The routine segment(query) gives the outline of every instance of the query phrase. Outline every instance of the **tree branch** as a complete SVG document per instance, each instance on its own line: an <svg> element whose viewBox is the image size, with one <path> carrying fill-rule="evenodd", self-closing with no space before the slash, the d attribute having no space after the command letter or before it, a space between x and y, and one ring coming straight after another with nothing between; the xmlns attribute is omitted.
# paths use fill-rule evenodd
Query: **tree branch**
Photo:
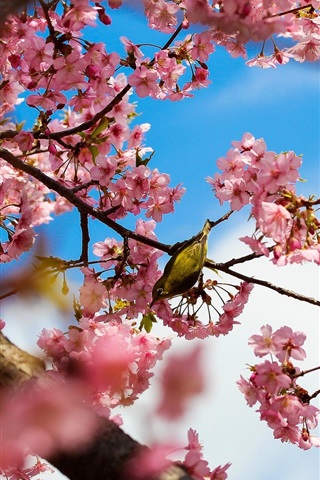
<svg viewBox="0 0 320 480"><path fill-rule="evenodd" d="M101 212L82 201L74 192L72 189L69 189L52 178L43 173L41 170L31 165L24 162L7 150L1 147L0 148L0 157L2 158L15 168L24 172L38 180L50 189L66 199L78 209L80 213L92 216L108 226L124 238L130 238L166 252L170 252L171 246L161 243L150 238L145 237L134 232L120 225L108 217L105 212Z"/></svg>
<svg viewBox="0 0 320 480"><path fill-rule="evenodd" d="M320 306L320 300L314 299L316 298L306 296L284 288L273 284L270 282L253 277L248 276L230 269L223 263L216 263L208 258L205 263L205 267L206 267L212 270L218 270L242 280L249 283L256 284L260 285L275 291L280 294L283 295L318 306Z"/></svg>
<svg viewBox="0 0 320 480"><path fill-rule="evenodd" d="M9 339L0 332L0 387L16 387L33 377L38 377L45 369L45 363L40 359L31 355L12 344Z"/></svg>
<svg viewBox="0 0 320 480"><path fill-rule="evenodd" d="M88 265L88 247L90 240L88 224L88 216L86 213L80 212L80 222L82 234L82 252L80 258L81 261L83 261L85 267L86 266Z"/></svg>
<svg viewBox="0 0 320 480"><path fill-rule="evenodd" d="M137 478L131 471L131 463L140 452L148 451L148 448L140 444L125 433L113 422L99 416L100 430L90 445L86 445L83 449L73 453L61 453L54 455L47 459L51 464L72 480L150 480L150 475L139 474ZM45 370L45 366L42 360L27 353L16 346L0 332L0 352L1 368L0 384L2 388L14 388L31 379L39 377ZM172 464L160 473L153 476L152 480L195 480L183 468L176 464Z"/></svg>
<svg viewBox="0 0 320 480"><path fill-rule="evenodd" d="M108 226L124 238L130 238L170 254L172 254L180 243L171 246L140 235L120 225L108 217L105 212L101 212L82 201L73 191L60 184L59 182L49 177L37 168L24 162L4 148L0 147L0 157L2 158L15 168L23 171L41 182L49 188L65 198L79 210L80 214L90 215ZM269 282L245 275L228 268L228 264L220 263L216 263L208 258L205 263L206 267L213 270L219 270L247 282L257 284L273 290L283 295L318 306L320 306L320 301L312 298L275 285ZM228 218L232 214L231 210L216 222L211 222L215 225ZM241 261L247 261L243 259L253 259L255 254L250 254L249 256L243 257ZM238 261L233 260L234 263L240 263L238 258Z"/></svg>

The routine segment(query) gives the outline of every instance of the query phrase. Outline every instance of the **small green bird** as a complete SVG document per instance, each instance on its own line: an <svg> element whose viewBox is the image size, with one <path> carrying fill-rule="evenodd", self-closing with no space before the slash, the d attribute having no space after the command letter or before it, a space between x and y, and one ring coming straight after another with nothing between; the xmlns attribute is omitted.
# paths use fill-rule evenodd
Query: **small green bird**
<svg viewBox="0 0 320 480"><path fill-rule="evenodd" d="M164 298L171 298L175 296L183 294L193 287L198 279L204 265L207 253L208 239L208 235L213 225L210 220L206 220L203 229L196 235L189 240L183 243L181 247L176 251L166 265L163 274L153 287L152 296L153 299L150 305L150 309L154 303Z"/></svg>

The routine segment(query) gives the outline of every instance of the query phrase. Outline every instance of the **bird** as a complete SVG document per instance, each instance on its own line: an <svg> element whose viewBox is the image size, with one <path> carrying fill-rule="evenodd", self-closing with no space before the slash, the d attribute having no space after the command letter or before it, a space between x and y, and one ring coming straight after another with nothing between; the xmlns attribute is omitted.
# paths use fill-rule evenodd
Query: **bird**
<svg viewBox="0 0 320 480"><path fill-rule="evenodd" d="M193 287L197 281L204 265L207 253L208 245L208 235L214 223L207 219L201 231L190 239L182 243L181 247L176 250L164 268L163 274L154 285L152 292L152 300L150 308L158 301L162 299L168 299L183 294Z"/></svg>

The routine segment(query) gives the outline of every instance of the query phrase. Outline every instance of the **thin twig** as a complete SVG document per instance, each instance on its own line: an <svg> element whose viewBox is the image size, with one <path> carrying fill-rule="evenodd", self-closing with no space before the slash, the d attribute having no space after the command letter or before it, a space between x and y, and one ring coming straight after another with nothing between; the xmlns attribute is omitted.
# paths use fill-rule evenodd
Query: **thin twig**
<svg viewBox="0 0 320 480"><path fill-rule="evenodd" d="M234 265L244 263L261 257L265 255L262 254L252 253L245 256L237 258L234 258L222 264L224 265L224 266L228 268Z"/></svg>
<svg viewBox="0 0 320 480"><path fill-rule="evenodd" d="M226 221L234 212L235 211L231 210L228 212L220 218L218 220L214 221L210 221L210 225L212 229L213 228L224 221Z"/></svg>
<svg viewBox="0 0 320 480"><path fill-rule="evenodd" d="M310 396L310 400L317 397L320 393L320 389L316 391L311 395Z"/></svg>
<svg viewBox="0 0 320 480"><path fill-rule="evenodd" d="M309 373L311 373L320 369L320 366L319 366L306 370L302 371L292 376L294 377L291 378L296 378L301 377Z"/></svg>
<svg viewBox="0 0 320 480"><path fill-rule="evenodd" d="M260 285L275 291L280 294L283 295L318 306L320 306L320 301L312 297L306 296L284 288L273 284L270 282L253 277L248 276L230 269L226 267L224 263L216 263L208 258L205 262L205 267L206 267L212 270L218 270L242 280L249 283L256 284Z"/></svg>
<svg viewBox="0 0 320 480"><path fill-rule="evenodd" d="M130 90L132 88L130 84L127 84L114 98L111 102L89 120L83 123L72 128L59 131L60 132L44 133L40 132L38 136L34 134L35 137L48 139L49 138L57 140L70 135L87 130L93 126L99 120L114 108ZM180 24L176 31L172 35L166 43L161 50L167 49L180 32L182 28L182 24ZM149 62L149 66L152 66L155 61L155 58Z"/></svg>

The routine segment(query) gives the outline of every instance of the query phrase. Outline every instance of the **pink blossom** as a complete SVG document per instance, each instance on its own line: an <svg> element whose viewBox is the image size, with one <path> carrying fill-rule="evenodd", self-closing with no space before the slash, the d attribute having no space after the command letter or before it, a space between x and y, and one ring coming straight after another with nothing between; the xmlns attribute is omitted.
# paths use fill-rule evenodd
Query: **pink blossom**
<svg viewBox="0 0 320 480"><path fill-rule="evenodd" d="M209 73L208 69L200 67L197 67L193 76L192 81L187 83L185 86L186 89L198 89L202 87L206 87L211 83L208 79Z"/></svg>
<svg viewBox="0 0 320 480"><path fill-rule="evenodd" d="M275 398L270 406L270 410L278 413L284 418L291 424L294 425L299 424L302 416L303 407L299 399L294 395L286 394L288 395L282 395Z"/></svg>
<svg viewBox="0 0 320 480"><path fill-rule="evenodd" d="M173 89L175 92L177 88L177 83L179 79L184 73L186 69L182 64L177 63L177 61L173 58L168 59L168 60L166 64L166 68L161 71L163 72L158 71L161 75L161 79L164 83L164 86L168 89Z"/></svg>
<svg viewBox="0 0 320 480"><path fill-rule="evenodd" d="M53 330L43 329L36 344L50 357L59 358L65 355L67 339L65 337L63 333L60 329L53 328Z"/></svg>
<svg viewBox="0 0 320 480"><path fill-rule="evenodd" d="M31 133L22 130L15 136L15 140L18 144L21 151L26 151L31 150L33 145L34 139L33 135Z"/></svg>
<svg viewBox="0 0 320 480"><path fill-rule="evenodd" d="M149 123L145 123L140 125L136 125L131 132L128 141L128 148L136 148L140 146L141 145L144 138L144 133L148 131L150 129L150 125Z"/></svg>
<svg viewBox="0 0 320 480"><path fill-rule="evenodd" d="M109 190L113 193L112 202L112 206L122 205L125 209L130 211L134 206L133 200L134 198L134 192L131 191L127 183L125 178L120 178L114 183L109 184Z"/></svg>
<svg viewBox="0 0 320 480"><path fill-rule="evenodd" d="M146 215L147 219L151 217L157 222L161 222L163 214L169 213L173 212L174 208L173 209L173 204L170 200L167 195L163 195L156 198L150 197L145 204L145 208L147 208Z"/></svg>
<svg viewBox="0 0 320 480"><path fill-rule="evenodd" d="M202 454L195 450L192 450L187 453L183 462L184 468L196 479L201 480L211 472L208 466L208 462L202 458Z"/></svg>
<svg viewBox="0 0 320 480"><path fill-rule="evenodd" d="M232 145L237 148L237 149L246 151L252 149L255 143L255 138L251 133L247 132L245 133L244 133L242 138L241 141L232 141Z"/></svg>
<svg viewBox="0 0 320 480"><path fill-rule="evenodd" d="M114 175L118 166L118 163L115 158L111 157L106 157L103 155L98 155L95 160L96 165L90 169L90 173L93 180L99 181L99 184L103 186L107 186Z"/></svg>
<svg viewBox="0 0 320 480"><path fill-rule="evenodd" d="M37 94L29 95L26 101L27 105L35 107L41 107L45 110L52 110L54 111L63 106L67 103L67 98L61 92L57 91L48 90L42 95Z"/></svg>
<svg viewBox="0 0 320 480"><path fill-rule="evenodd" d="M216 163L219 169L224 171L220 177L222 182L227 179L232 178L241 178L243 175L245 166L242 155L240 153L237 149L229 149L225 157L219 157Z"/></svg>
<svg viewBox="0 0 320 480"><path fill-rule="evenodd" d="M72 31L78 31L82 29L86 25L96 26L95 21L97 16L97 12L95 8L91 6L89 6L86 0L73 0L73 4L68 10L62 19L62 25Z"/></svg>
<svg viewBox="0 0 320 480"><path fill-rule="evenodd" d="M100 310L102 307L106 306L106 302L107 292L105 286L94 277L94 275L87 276L86 274L84 284L80 289L80 300L81 304L84 308L84 314L93 314Z"/></svg>
<svg viewBox="0 0 320 480"><path fill-rule="evenodd" d="M91 351L90 360L83 365L83 370L87 380L88 384L91 384L92 388L102 390L110 390L111 394L122 393L126 386L129 364L134 360L134 352L121 338L114 335L104 335L97 339Z"/></svg>
<svg viewBox="0 0 320 480"><path fill-rule="evenodd" d="M204 388L204 379L202 374L201 361L201 351L199 346L184 355L178 355L172 356L167 360L167 364L162 374L162 398L158 410L159 413L169 418L176 418L180 416L184 413L188 400L192 397L202 392ZM186 370L186 364L188 367Z"/></svg>
<svg viewBox="0 0 320 480"><path fill-rule="evenodd" d="M136 92L138 96L143 98L149 95L153 96L157 95L159 91L159 87L157 82L159 75L156 70L152 70L142 65L141 67L136 68L133 74L128 77L128 81L130 85L136 88Z"/></svg>
<svg viewBox="0 0 320 480"><path fill-rule="evenodd" d="M258 224L262 232L266 235L272 238L276 242L282 242L286 240L289 236L291 229L292 225L292 221L291 216L287 209L280 205L268 202L261 202L257 219Z"/></svg>
<svg viewBox="0 0 320 480"><path fill-rule="evenodd" d="M234 58L242 57L246 59L247 58L247 54L246 50L244 46L241 42L234 41L233 39L226 41L225 47L228 53Z"/></svg>
<svg viewBox="0 0 320 480"><path fill-rule="evenodd" d="M310 34L303 38L300 42L296 44L292 47L286 50L286 53L293 57L296 61L302 62L306 60L313 62L319 60L320 56L320 40L319 35L312 35Z"/></svg>
<svg viewBox="0 0 320 480"><path fill-rule="evenodd" d="M108 3L111 9L117 9L121 7L123 0L108 0Z"/></svg>
<svg viewBox="0 0 320 480"><path fill-rule="evenodd" d="M269 250L264 243L256 239L247 236L243 237L240 237L239 240L243 242L249 246L253 252L254 252L259 255L263 255L268 257L270 253Z"/></svg>
<svg viewBox="0 0 320 480"><path fill-rule="evenodd" d="M274 430L274 438L279 439L283 442L290 442L294 444L298 444L300 440L301 435L300 434L299 428L297 426L286 423L285 425L279 424Z"/></svg>
<svg viewBox="0 0 320 480"><path fill-rule="evenodd" d="M35 231L31 228L25 228L17 227L14 233L11 238L11 241L3 244L4 249L11 259L17 259L21 254L21 253L29 251L32 247L35 240Z"/></svg>
<svg viewBox="0 0 320 480"><path fill-rule="evenodd" d="M202 480L210 474L210 472L207 461L203 459L202 446L199 441L197 432L190 428L188 431L188 444L185 448L187 451L185 458L182 464L187 471L192 476L197 479Z"/></svg>
<svg viewBox="0 0 320 480"><path fill-rule="evenodd" d="M210 54L214 52L215 48L211 40L211 32L205 31L199 34L195 34L193 38L193 47L190 53L193 60L198 60L201 62L206 62L208 59Z"/></svg>
<svg viewBox="0 0 320 480"><path fill-rule="evenodd" d="M145 8L145 13L149 21L149 26L154 29L159 30L164 33L172 33L174 30L177 23L176 14L180 7L171 2L166 2L163 0L142 0Z"/></svg>
<svg viewBox="0 0 320 480"><path fill-rule="evenodd" d="M35 70L42 71L46 71L52 65L53 61L53 56L54 46L52 42L46 43L43 38L37 36L33 36L31 40L30 44L24 55L24 57L28 64L30 68Z"/></svg>
<svg viewBox="0 0 320 480"><path fill-rule="evenodd" d="M199 435L194 429L190 428L187 435L188 437L188 444L185 448L188 450L197 450L201 451L203 447L201 443L199 441Z"/></svg>
<svg viewBox="0 0 320 480"><path fill-rule="evenodd" d="M210 476L210 480L226 480L228 477L228 473L227 475L226 471L231 465L231 463L228 463L223 466L224 467L220 466L216 467L212 472Z"/></svg>
<svg viewBox="0 0 320 480"><path fill-rule="evenodd" d="M15 392L6 391L3 396L1 417L1 423L6 433L2 447L4 453L1 468L7 468L11 462L11 466L20 466L26 448L43 457L50 456L59 451L75 451L89 441L95 433L97 425L97 419L92 410L83 405L83 394L75 384L67 385L58 381L47 380L44 375L43 384L35 386L31 381Z"/></svg>
<svg viewBox="0 0 320 480"><path fill-rule="evenodd" d="M254 347L254 352L257 357L262 357L268 354L276 354L279 350L279 344L277 341L275 344L276 337L272 333L272 327L269 325L267 325L260 328L262 335L254 335L250 337L248 343Z"/></svg>
<svg viewBox="0 0 320 480"><path fill-rule="evenodd" d="M166 457L173 452L177 450L179 446L175 444L155 444L149 449L143 450L139 453L134 458L129 465L130 472L134 473L134 478L140 479L144 477L151 478L159 475L159 473L165 470L169 467L172 462Z"/></svg>
<svg viewBox="0 0 320 480"><path fill-rule="evenodd" d="M139 199L147 194L149 190L150 178L150 169L144 165L140 165L139 167L134 167L130 173L128 172L126 176L126 183L128 187L132 192L132 195L137 199Z"/></svg>
<svg viewBox="0 0 320 480"><path fill-rule="evenodd" d="M135 59L142 59L144 55L137 45L135 44L130 40L123 36L121 36L120 39L121 41L124 45L127 53L130 55L134 56Z"/></svg>
<svg viewBox="0 0 320 480"><path fill-rule="evenodd" d="M93 252L96 256L101 257L101 266L104 268L109 268L117 263L118 258L123 255L123 245L112 238L106 238L104 241L98 242L93 245Z"/></svg>
<svg viewBox="0 0 320 480"><path fill-rule="evenodd" d="M237 211L241 209L245 205L249 203L250 196L248 192L247 193L247 188L246 184L242 178L237 179L227 180L224 183L224 187L222 187L220 191L216 193L216 197L219 199L221 203L225 200L229 200L230 202L231 209Z"/></svg>
<svg viewBox="0 0 320 480"><path fill-rule="evenodd" d="M278 351L276 355L280 361L287 361L291 357L297 360L304 360L306 356L306 352L302 347L306 339L306 335L302 332L293 332L290 327L284 326L275 331L273 336L278 345Z"/></svg>
<svg viewBox="0 0 320 480"><path fill-rule="evenodd" d="M22 99L18 99L18 95L24 91L24 87L17 82L13 80L8 80L7 82L5 81L2 82L2 87L0 90L0 106L2 103L2 107L0 110L0 114L3 114L8 111L13 109L14 105L16 105L22 102Z"/></svg>
<svg viewBox="0 0 320 480"><path fill-rule="evenodd" d="M81 57L78 51L74 50L68 56L64 57L59 57L54 60L53 65L57 71L54 78L55 80L55 85L61 89L66 90L72 87L74 88L76 87L80 89L87 86L84 80L84 71L86 67L86 63L85 59Z"/></svg>
<svg viewBox="0 0 320 480"><path fill-rule="evenodd" d="M256 366L256 370L257 374L255 377L255 384L259 386L263 386L268 393L274 394L278 392L282 388L288 388L291 383L291 379L287 375L283 374L280 366L275 362L265 361L265 362Z"/></svg>
<svg viewBox="0 0 320 480"><path fill-rule="evenodd" d="M109 127L108 132L108 141L113 144L116 148L122 148L125 141L128 140L130 134L130 130L128 126L126 124L120 123L114 123Z"/></svg>
<svg viewBox="0 0 320 480"><path fill-rule="evenodd" d="M248 405L251 407L257 402L260 396L259 392L257 388L254 384L253 382L250 382L245 379L241 376L240 375L240 379L236 382L240 391L244 394L246 400Z"/></svg>

